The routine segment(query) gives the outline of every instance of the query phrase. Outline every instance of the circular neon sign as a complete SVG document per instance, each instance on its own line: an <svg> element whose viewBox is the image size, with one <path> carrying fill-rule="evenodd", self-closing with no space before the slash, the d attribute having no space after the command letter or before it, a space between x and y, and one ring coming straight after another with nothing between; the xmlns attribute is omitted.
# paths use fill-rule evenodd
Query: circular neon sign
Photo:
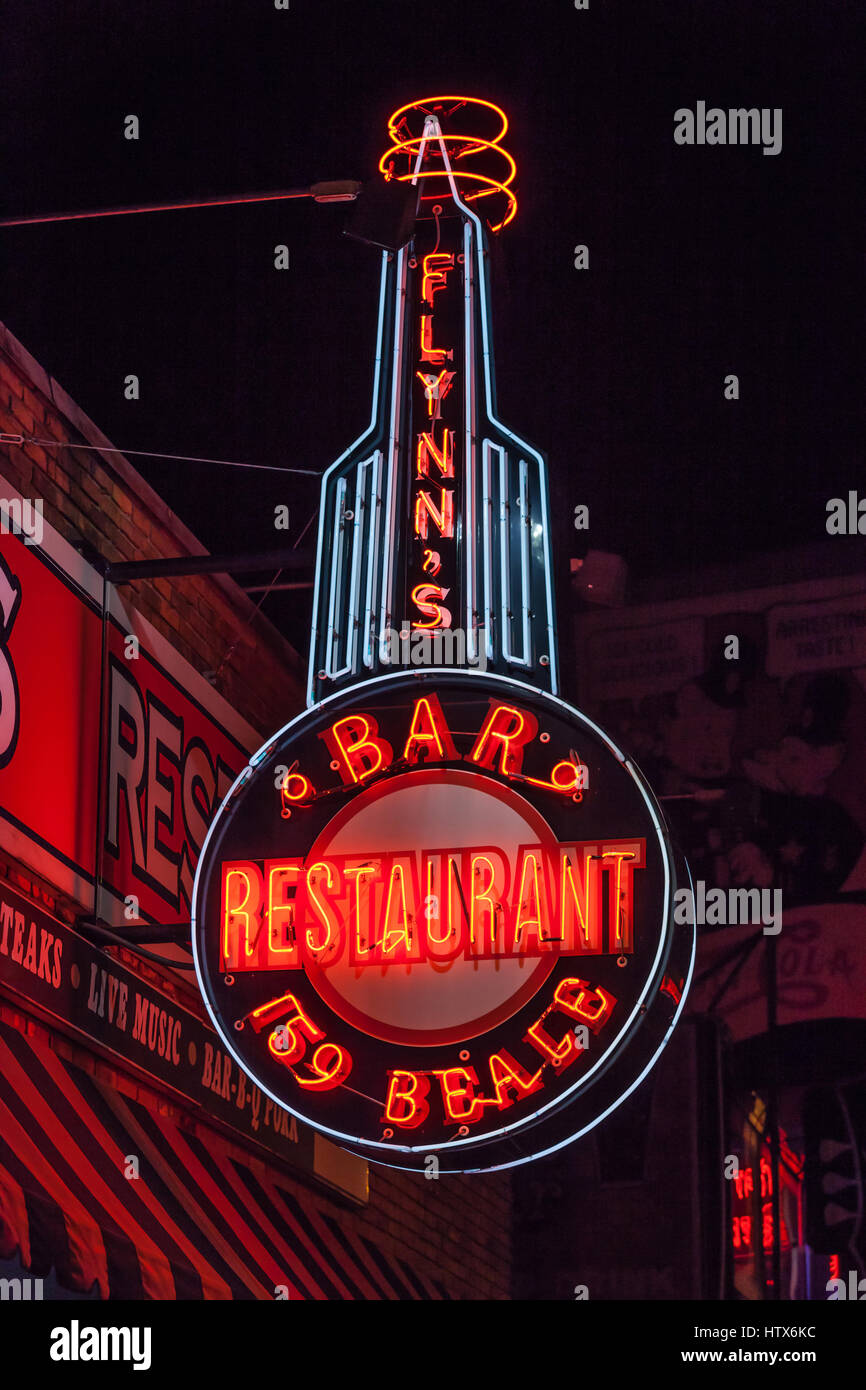
<svg viewBox="0 0 866 1390"><path fill-rule="evenodd" d="M694 929L672 921L677 865L661 811L638 771L595 724L563 701L503 677L427 671L383 678L324 701L288 724L252 760L222 802L201 852L193 895L193 944L200 986L217 1031L243 1070L280 1105L358 1154L394 1166L423 1169L434 1154L442 1171L480 1170L523 1163L584 1133L625 1098L655 1061L681 1009L693 962Z"/></svg>

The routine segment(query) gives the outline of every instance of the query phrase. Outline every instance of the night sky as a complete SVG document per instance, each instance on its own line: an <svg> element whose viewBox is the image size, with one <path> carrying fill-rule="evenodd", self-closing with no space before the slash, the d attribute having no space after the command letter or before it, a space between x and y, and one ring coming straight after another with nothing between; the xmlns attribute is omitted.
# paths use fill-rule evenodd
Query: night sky
<svg viewBox="0 0 866 1390"><path fill-rule="evenodd" d="M518 162L519 215L494 247L493 307L500 416L549 457L560 612L569 600L568 559L588 547L620 552L637 578L821 539L828 546L863 543L825 536L826 500L866 481L859 465L863 223L857 206L862 126L862 5L852 0L591 0L587 12L564 0L529 3L293 0L287 13L268 0L6 0L1 48L2 208L6 216L279 189L325 179L373 179L391 109L419 96L462 91L502 103L512 124L505 143ZM379 265L378 252L342 235L351 207L292 202L1 230L0 318L118 446L323 470L368 423ZM318 503L316 480L133 458L134 464L211 550L272 549L274 505L290 505L293 540ZM775 158L754 147L680 147L673 142L675 109L706 105L783 108L783 149ZM264 609L304 651L310 593L269 598ZM589 535L573 531L576 504L590 506ZM741 400L724 400L724 375L739 374ZM574 244L589 245L590 270L573 269ZM123 378L140 376L141 400L124 400ZM290 247L291 270L274 270L273 247ZM139 116L140 140L123 139L124 116Z"/></svg>

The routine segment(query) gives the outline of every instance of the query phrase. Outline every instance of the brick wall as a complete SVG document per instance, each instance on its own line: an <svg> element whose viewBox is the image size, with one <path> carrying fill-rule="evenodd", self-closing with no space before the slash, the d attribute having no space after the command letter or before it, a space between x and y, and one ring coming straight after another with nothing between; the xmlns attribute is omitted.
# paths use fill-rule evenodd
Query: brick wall
<svg viewBox="0 0 866 1390"><path fill-rule="evenodd" d="M511 1258L511 1183L509 1175L426 1177L423 1173L411 1175L371 1168L369 1206L346 1219L411 1262L414 1258L458 1296L471 1299L502 1299L510 1296ZM280 726L303 706L303 662L264 617L253 617L253 605L237 584L224 575L138 581L128 587L130 600L195 668L204 674L223 668L216 688L263 736ZM117 561L205 553L203 547L121 455L84 450L0 444L0 472L28 499L43 498L45 519L73 546L89 545L106 560ZM0 432L110 448L109 440L0 324ZM28 870L0 854L0 873L66 921L74 921L74 909ZM124 950L122 960L188 1006L201 1003L183 982ZM256 683L245 679L255 656Z"/></svg>
<svg viewBox="0 0 866 1390"><path fill-rule="evenodd" d="M192 576L138 581L123 587L123 594L201 674L221 672L214 685L250 724L264 735L281 726L303 703L304 666L300 657L261 614L240 587L227 576ZM25 498L44 500L44 518L74 547L89 546L107 561L154 559L206 553L204 548L122 455L26 443L22 446L0 443L0 471ZM51 378L0 323L0 432L70 444L91 444L108 450L113 446L56 381ZM247 678L254 657L256 682Z"/></svg>
<svg viewBox="0 0 866 1390"><path fill-rule="evenodd" d="M510 1297L511 1243L511 1182L509 1174L473 1175L442 1175L437 1179L427 1178L424 1173L410 1175L371 1168L370 1203L363 1219L372 1231L390 1236L410 1260L413 1254L436 1266L448 1287L469 1299L505 1299Z"/></svg>

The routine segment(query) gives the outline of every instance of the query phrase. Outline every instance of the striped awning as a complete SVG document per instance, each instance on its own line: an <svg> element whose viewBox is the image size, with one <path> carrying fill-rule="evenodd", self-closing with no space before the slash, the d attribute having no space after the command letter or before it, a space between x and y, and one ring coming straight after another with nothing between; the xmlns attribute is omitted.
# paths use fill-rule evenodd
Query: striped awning
<svg viewBox="0 0 866 1390"><path fill-rule="evenodd" d="M309 1189L182 1112L143 1100L132 1084L123 1087L55 1050L42 1027L18 1028L0 1020L0 1259L17 1258L37 1278L55 1269L59 1283L69 1289L123 1299L225 1299L424 1300L450 1297L439 1281L369 1237L355 1213L318 1199Z"/></svg>

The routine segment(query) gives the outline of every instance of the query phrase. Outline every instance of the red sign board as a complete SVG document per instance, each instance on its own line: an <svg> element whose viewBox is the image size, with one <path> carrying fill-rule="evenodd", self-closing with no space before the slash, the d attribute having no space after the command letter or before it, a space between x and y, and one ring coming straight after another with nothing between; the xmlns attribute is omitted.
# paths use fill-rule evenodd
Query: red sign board
<svg viewBox="0 0 866 1390"><path fill-rule="evenodd" d="M30 546L16 534L0 535L0 841L12 855L90 908L97 867L96 823L99 773L100 674L102 665L102 579L59 535L46 525L41 546ZM187 914L196 859L212 813L258 740L256 734L152 626L113 591L108 625L103 748L103 832L98 852L102 919L121 924L130 921L180 922ZM14 491L0 481L6 496Z"/></svg>

